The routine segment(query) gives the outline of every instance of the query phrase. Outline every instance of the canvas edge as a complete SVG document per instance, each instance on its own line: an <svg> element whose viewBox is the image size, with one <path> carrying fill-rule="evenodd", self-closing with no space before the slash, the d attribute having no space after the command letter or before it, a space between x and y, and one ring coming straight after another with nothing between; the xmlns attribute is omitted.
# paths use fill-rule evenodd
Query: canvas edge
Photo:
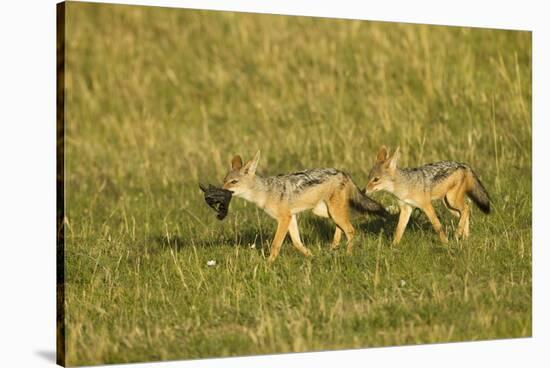
<svg viewBox="0 0 550 368"><path fill-rule="evenodd" d="M65 324L65 260L64 253L65 249L64 234L65 230L64 219L65 216L64 197L64 159L65 151L64 147L65 119L65 27L66 2L61 2L56 4L56 117L56 363L64 367L66 363Z"/></svg>

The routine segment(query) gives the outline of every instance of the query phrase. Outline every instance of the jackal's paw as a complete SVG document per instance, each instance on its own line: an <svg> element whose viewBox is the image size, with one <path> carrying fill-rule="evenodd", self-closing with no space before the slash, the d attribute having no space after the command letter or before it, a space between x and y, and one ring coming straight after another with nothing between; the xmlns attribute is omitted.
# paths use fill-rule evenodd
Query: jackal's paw
<svg viewBox="0 0 550 368"><path fill-rule="evenodd" d="M276 257L272 256L269 256L267 260L268 264L271 264L275 261Z"/></svg>
<svg viewBox="0 0 550 368"><path fill-rule="evenodd" d="M348 248L346 251L346 253L348 256L352 256L353 254L353 250Z"/></svg>
<svg viewBox="0 0 550 368"><path fill-rule="evenodd" d="M313 253L311 251L307 250L303 253L304 255L305 256L310 258L313 257Z"/></svg>

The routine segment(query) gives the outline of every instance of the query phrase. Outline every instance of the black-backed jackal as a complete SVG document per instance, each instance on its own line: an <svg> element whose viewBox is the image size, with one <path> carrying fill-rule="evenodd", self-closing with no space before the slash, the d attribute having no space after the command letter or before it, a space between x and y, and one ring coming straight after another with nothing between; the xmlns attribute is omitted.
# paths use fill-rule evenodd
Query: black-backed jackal
<svg viewBox="0 0 550 368"><path fill-rule="evenodd" d="M381 205L361 192L346 173L332 168L318 169L312 169L294 173L268 177L256 176L256 170L260 155L259 150L254 158L244 165L240 156L235 156L232 160L231 169L224 179L223 188L233 191L233 195L254 203L277 221L278 225L271 247L271 251L268 261L272 262L276 259L285 236L289 232L293 244L296 249L306 256L310 256L311 252L304 246L300 238L296 215L303 211L312 209L314 214L323 217L330 217L337 225L332 244L331 249L335 249L339 244L343 231L347 239L347 253L352 254L354 228L350 221L350 207L362 213L373 213L385 216L386 212Z"/></svg>
<svg viewBox="0 0 550 368"><path fill-rule="evenodd" d="M490 213L490 198L485 188L475 173L467 164L450 161L443 161L429 164L415 168L398 168L399 148L397 148L391 157L386 147L382 145L377 154L376 161L369 174L366 194L382 190L393 194L398 199L400 210L399 220L395 233L393 243L399 243L414 207L422 209L429 219L442 242L447 243L447 237L436 214L431 202L438 199L443 199L446 206L452 214L460 218L456 234L456 238L466 238L469 234L469 225L470 207L465 200L466 195L486 214Z"/></svg>

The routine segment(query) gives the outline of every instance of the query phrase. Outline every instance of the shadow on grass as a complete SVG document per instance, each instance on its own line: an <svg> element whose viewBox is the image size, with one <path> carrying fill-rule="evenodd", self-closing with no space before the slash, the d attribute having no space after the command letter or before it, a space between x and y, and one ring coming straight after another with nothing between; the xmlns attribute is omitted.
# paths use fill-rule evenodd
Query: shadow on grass
<svg viewBox="0 0 550 368"><path fill-rule="evenodd" d="M183 235L171 236L164 234L152 235L147 243L148 252L154 253L175 250L191 249L192 247L201 248L237 247L254 248L258 251L268 251L270 243L274 234L274 230L262 231L255 227L244 227L235 233L204 234L198 233L187 236ZM354 223L357 235L361 234L378 236L380 233L385 242L389 242L393 239L393 235L399 219L399 213L384 218L375 216L361 216L355 219ZM311 216L307 216L299 227L301 231L302 239L306 244L316 241L327 244L331 243L334 235L335 225L332 220ZM436 236L431 224L420 210L416 210L411 217L404 234L430 233ZM310 231L305 231L304 224ZM285 242L290 240L287 235Z"/></svg>
<svg viewBox="0 0 550 368"><path fill-rule="evenodd" d="M189 249L193 247L201 248L220 247L244 247L248 248L252 247L259 251L264 247L268 248L265 243L265 239L261 239L257 229L246 229L233 236L227 236L225 233L215 237L207 237L201 238L199 234L188 237L178 236L154 235L150 237L150 246L154 248L154 251L159 252L165 250L178 250Z"/></svg>
<svg viewBox="0 0 550 368"><path fill-rule="evenodd" d="M391 216L386 219L379 217L364 217L353 221L356 232L356 235L363 234L372 234L376 235L382 232L383 236L386 238L391 238L392 230L392 223ZM333 239L334 233L337 225L330 219L322 218L312 216L307 218L306 222L308 227L311 228L314 237L319 241L323 243L331 243Z"/></svg>
<svg viewBox="0 0 550 368"><path fill-rule="evenodd" d="M370 217L361 221L357 226L357 231L367 234L377 235L381 233L383 238L388 241L393 240L395 230L399 220L399 213L392 214L385 218L379 217ZM424 213L420 209L415 209L406 227L405 234L416 234L421 233L436 234L431 224Z"/></svg>
<svg viewBox="0 0 550 368"><path fill-rule="evenodd" d="M396 216L391 215L386 218L376 217L370 217L358 223L357 227L357 231L362 233L367 234L377 235L381 233L384 239L391 239L394 226L397 224L397 220L392 219Z"/></svg>

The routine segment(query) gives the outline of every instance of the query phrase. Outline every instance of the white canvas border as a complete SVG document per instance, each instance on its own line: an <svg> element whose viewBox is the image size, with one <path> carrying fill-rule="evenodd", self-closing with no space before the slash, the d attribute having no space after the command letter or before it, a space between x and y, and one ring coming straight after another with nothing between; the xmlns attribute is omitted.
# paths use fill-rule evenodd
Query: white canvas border
<svg viewBox="0 0 550 368"><path fill-rule="evenodd" d="M14 1L3 4L0 19L1 32L0 85L2 107L0 111L0 143L2 170L0 185L0 269L1 280L0 327L1 365L8 367L22 366L31 367L53 366L55 340L55 1ZM550 82L549 31L544 2L530 1L342 1L265 0L261 1L188 1L107 1L103 2L316 16L514 29L533 30L533 166L534 190L533 217L534 311L533 338L469 343L444 344L329 352L139 364L135 367L329 367L345 364L349 366L413 366L432 367L497 366L504 367L547 365L550 327L546 311L550 310L549 289L543 280L550 280L548 241L550 237L544 230L547 220L542 210L549 199L544 189L550 187L545 158L550 156L548 143L550 115Z"/></svg>

